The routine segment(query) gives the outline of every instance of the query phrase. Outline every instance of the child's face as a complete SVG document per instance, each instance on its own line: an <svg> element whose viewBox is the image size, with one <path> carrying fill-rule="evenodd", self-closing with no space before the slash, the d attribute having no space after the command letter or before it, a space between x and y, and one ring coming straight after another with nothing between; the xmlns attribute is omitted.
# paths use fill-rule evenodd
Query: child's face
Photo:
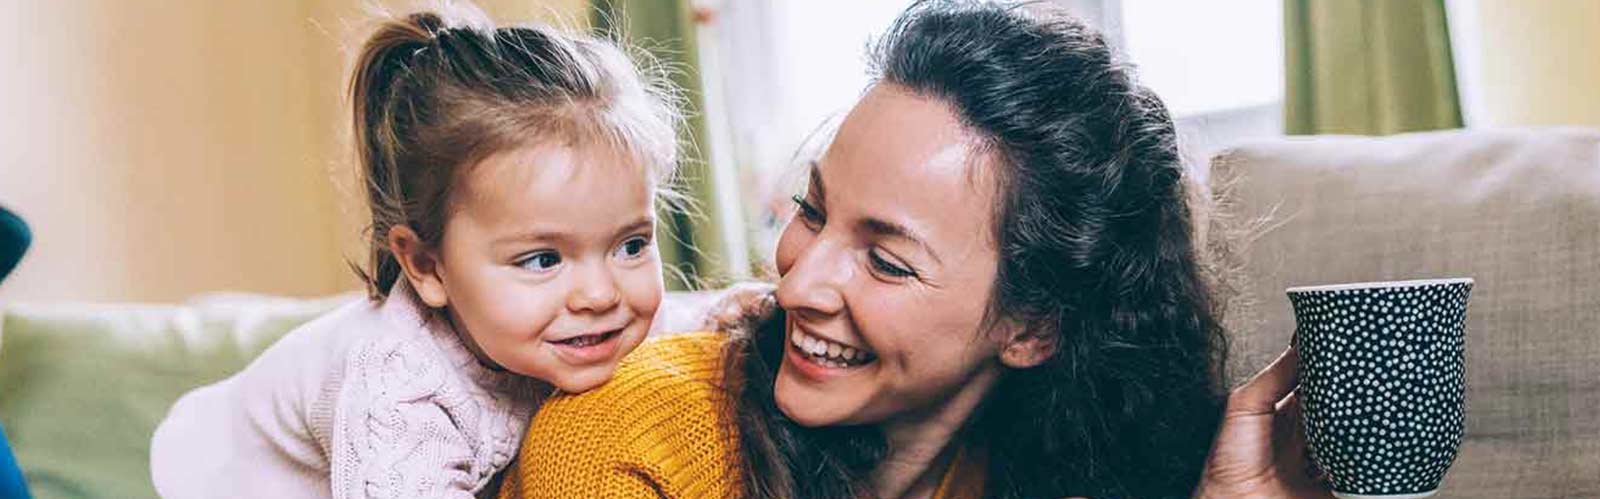
<svg viewBox="0 0 1600 499"><path fill-rule="evenodd" d="M609 381L619 360L642 342L663 295L662 271L654 236L653 184L638 165L604 146L533 145L490 156L465 173L440 248L435 275L456 327L471 338L481 355L516 373L545 380L566 392L582 392Z"/></svg>

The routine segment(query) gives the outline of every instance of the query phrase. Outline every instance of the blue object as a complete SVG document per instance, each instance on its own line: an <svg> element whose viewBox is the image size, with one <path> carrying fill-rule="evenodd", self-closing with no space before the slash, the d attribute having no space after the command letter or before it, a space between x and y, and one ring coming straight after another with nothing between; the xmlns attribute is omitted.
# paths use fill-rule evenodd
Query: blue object
<svg viewBox="0 0 1600 499"><path fill-rule="evenodd" d="M26 224L18 216L0 207L0 281L4 278L18 263L31 241L31 234ZM0 426L0 499L27 499L31 498L21 471L12 452L2 426Z"/></svg>
<svg viewBox="0 0 1600 499"><path fill-rule="evenodd" d="M20 217L0 206L0 281L18 264L31 241L31 233L28 227Z"/></svg>
<svg viewBox="0 0 1600 499"><path fill-rule="evenodd" d="M10 448L4 433L3 426L0 426L0 499L27 499L31 498L21 471Z"/></svg>

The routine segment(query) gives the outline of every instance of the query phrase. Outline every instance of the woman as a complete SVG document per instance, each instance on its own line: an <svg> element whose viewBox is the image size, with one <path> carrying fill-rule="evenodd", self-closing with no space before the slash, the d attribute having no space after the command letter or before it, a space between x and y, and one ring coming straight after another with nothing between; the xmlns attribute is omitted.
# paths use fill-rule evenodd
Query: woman
<svg viewBox="0 0 1600 499"><path fill-rule="evenodd" d="M1135 83L1098 34L1071 19L986 3L929 0L915 5L897 21L873 53L879 79L849 114L811 173L811 182L777 248L776 311L731 334L694 334L668 338L640 348L606 388L552 402L535 418L503 496L878 498L922 497L1280 497L1323 492L1305 477L1292 422L1292 357L1281 360L1225 401L1219 377L1225 348L1216 295L1203 271L1171 120L1158 98Z"/></svg>

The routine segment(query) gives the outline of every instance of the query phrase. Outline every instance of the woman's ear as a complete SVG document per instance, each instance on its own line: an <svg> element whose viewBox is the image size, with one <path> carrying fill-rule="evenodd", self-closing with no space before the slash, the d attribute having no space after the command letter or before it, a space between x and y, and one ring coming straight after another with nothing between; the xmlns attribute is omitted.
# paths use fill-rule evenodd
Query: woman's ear
<svg viewBox="0 0 1600 499"><path fill-rule="evenodd" d="M1043 331L1038 328L1019 324L1009 329L1008 339L1001 349L1000 358L1002 364L1015 369L1021 369L1034 367L1044 363L1054 355L1059 345L1059 335L1049 331Z"/></svg>
<svg viewBox="0 0 1600 499"><path fill-rule="evenodd" d="M403 270L404 276L422 301L431 308L441 308L448 304L447 295L440 270L440 264L437 253L422 241L416 232L407 226L398 225L391 228L388 233L388 242L391 253L395 256Z"/></svg>

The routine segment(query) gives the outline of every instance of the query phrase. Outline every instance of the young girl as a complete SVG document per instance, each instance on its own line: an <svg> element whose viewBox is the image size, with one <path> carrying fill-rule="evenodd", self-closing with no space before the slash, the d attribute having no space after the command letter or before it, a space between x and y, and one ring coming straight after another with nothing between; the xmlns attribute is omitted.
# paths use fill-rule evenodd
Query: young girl
<svg viewBox="0 0 1600 499"><path fill-rule="evenodd" d="M619 360L645 338L663 293L661 267L653 241L655 196L674 162L677 116L663 89L642 77L618 49L602 41L537 27L495 27L477 10L421 14L385 22L366 43L353 76L354 126L371 209L370 260L361 273L371 299L345 306L288 334L237 375L183 396L154 435L151 460L153 483L163 497L468 497L493 493L495 477L516 454L527 422L544 394L586 391L609 380Z"/></svg>

